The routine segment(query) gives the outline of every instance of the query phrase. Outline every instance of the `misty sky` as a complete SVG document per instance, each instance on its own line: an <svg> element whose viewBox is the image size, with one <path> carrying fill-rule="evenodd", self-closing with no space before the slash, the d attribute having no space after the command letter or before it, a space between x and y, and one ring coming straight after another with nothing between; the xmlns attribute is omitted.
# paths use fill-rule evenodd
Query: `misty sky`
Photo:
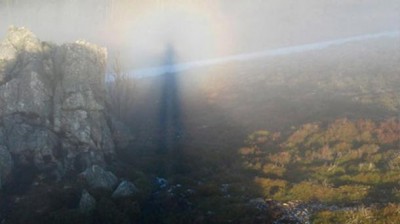
<svg viewBox="0 0 400 224"><path fill-rule="evenodd" d="M17 5L0 5L0 35L3 37L9 25L25 26L31 29L41 39L59 43L83 39L108 47L111 54L119 51L128 67L146 67L158 64L167 44L173 44L179 61L189 61L220 57L228 55L253 52L295 45L312 43L366 34L400 30L400 0L379 1L375 0L259 0L178 0L172 1L150 0L142 1L115 0L27 1L22 1Z"/></svg>

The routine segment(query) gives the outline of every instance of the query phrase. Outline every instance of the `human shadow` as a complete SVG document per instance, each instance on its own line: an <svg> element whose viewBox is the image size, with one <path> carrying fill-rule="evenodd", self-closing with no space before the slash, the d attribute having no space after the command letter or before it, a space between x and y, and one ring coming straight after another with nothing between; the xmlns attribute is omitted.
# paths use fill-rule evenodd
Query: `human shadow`
<svg viewBox="0 0 400 224"><path fill-rule="evenodd" d="M168 45L166 51L164 61L165 74L161 78L161 93L159 103L158 126L158 140L157 147L158 153L162 154L166 154L170 151L178 152L181 148L179 144L182 132L183 127L181 109L181 104L179 91L178 74L174 65L175 57L175 52L172 45Z"/></svg>
<svg viewBox="0 0 400 224"><path fill-rule="evenodd" d="M181 140L184 130L182 112L182 103L180 98L178 74L175 65L176 54L172 45L168 43L163 61L163 73L160 78L160 94L158 102L158 110L156 120L157 120L156 129L157 134L156 139L156 152L162 159L158 162L157 173L160 176L165 176L169 173L175 173L177 168L175 166L176 164L180 164L180 159L182 156L182 147Z"/></svg>

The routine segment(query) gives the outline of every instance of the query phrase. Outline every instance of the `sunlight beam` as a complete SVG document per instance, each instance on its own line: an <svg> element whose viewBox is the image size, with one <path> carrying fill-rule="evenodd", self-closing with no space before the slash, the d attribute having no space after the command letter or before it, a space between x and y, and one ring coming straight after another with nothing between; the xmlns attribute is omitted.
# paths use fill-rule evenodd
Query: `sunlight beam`
<svg viewBox="0 0 400 224"><path fill-rule="evenodd" d="M314 43L287 47L268 50L257 52L233 55L225 57L204 60L194 61L186 63L180 63L172 65L151 67L133 70L129 72L130 76L138 78L142 78L162 75L168 72L180 72L197 68L221 64L238 61L248 61L262 58L266 57L286 55L299 53L303 52L320 50L335 46L341 45L354 42L364 41L383 38L396 38L400 37L400 31L388 31L390 32L385 32L370 34L361 35L350 37Z"/></svg>

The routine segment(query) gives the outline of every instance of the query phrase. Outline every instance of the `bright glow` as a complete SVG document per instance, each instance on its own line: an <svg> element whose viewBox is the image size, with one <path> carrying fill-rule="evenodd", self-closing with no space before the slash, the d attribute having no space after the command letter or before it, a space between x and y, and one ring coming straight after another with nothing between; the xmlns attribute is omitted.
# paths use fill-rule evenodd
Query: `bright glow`
<svg viewBox="0 0 400 224"><path fill-rule="evenodd" d="M131 46L132 52L131 56L136 61L135 64L145 65L160 64L160 60L165 52L166 45L172 45L179 61L190 61L219 56L223 54L226 50L230 48L230 41L228 29L223 20L216 11L215 6L212 7L206 4L187 3L183 4L167 4L157 7L149 7L139 14L126 32L125 37L130 38L126 40L126 45Z"/></svg>

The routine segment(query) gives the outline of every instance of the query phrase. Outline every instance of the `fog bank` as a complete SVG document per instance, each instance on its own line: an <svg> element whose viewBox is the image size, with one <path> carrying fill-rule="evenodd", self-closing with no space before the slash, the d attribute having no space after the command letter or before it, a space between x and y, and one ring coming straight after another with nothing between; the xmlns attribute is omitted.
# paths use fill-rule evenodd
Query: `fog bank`
<svg viewBox="0 0 400 224"><path fill-rule="evenodd" d="M202 60L238 54L257 52L272 49L368 34L400 30L398 23L400 19L400 1L396 0L379 1L371 0L360 1L310 0L299 1L287 0L258 0L244 1L220 0L216 1L206 0L175 0L165 1L155 0L145 1L111 0L59 1L22 0L18 1L0 1L0 35L3 37L9 25L25 26L37 34L40 39L59 43L79 39L84 39L108 47L111 55L119 51L126 66L130 68L140 68L158 66L167 45L173 45L179 62Z"/></svg>

